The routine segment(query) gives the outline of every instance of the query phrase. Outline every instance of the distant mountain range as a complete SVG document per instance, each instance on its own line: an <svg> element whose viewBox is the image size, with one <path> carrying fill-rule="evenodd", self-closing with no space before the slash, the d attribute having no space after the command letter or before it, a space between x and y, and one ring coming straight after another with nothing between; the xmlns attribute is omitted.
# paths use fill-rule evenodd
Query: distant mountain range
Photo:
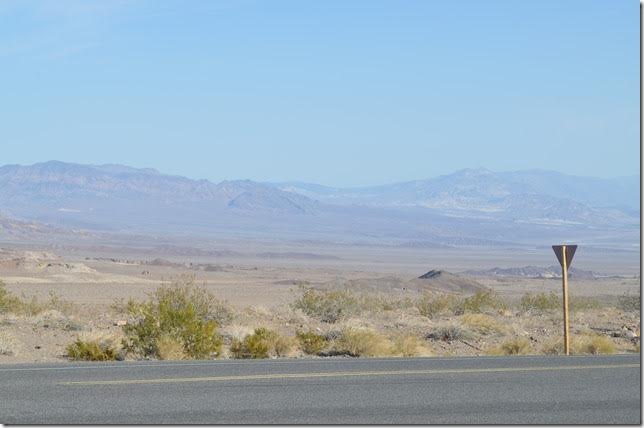
<svg viewBox="0 0 644 428"><path fill-rule="evenodd" d="M379 186L358 188L336 188L304 183L292 182L273 184L276 188L330 204L347 205L353 204L383 207L423 207L448 215L489 218L508 218L525 222L555 224L560 223L585 223L618 222L629 223L639 216L639 177L628 177L617 179L605 179L569 176L557 172L537 170L495 173L485 169L468 169L434 178Z"/></svg>
<svg viewBox="0 0 644 428"><path fill-rule="evenodd" d="M540 244L553 238L603 242L613 234L639 242L639 177L608 179L575 177L548 171L526 171L497 173L482 169L466 170L430 179L379 186L348 189L301 183L260 183L247 180L213 182L163 174L153 169L140 169L117 165L83 165L52 161L29 166L9 165L0 167L0 213L16 235L18 225L46 224L50 226L100 231L209 236L247 236L286 239L326 239L358 241L383 240L402 246L491 245Z"/></svg>

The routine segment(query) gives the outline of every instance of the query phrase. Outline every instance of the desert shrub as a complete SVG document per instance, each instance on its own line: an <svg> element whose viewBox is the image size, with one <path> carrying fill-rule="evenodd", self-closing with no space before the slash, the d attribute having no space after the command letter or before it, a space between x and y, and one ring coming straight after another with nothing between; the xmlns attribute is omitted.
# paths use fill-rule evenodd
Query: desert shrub
<svg viewBox="0 0 644 428"><path fill-rule="evenodd" d="M359 306L364 310L372 312L386 311L390 311L412 307L414 306L414 301L410 298L399 298L383 295L376 295L368 294L359 297Z"/></svg>
<svg viewBox="0 0 644 428"><path fill-rule="evenodd" d="M429 339L450 342L458 340L467 339L471 336L470 332L455 324L447 324L434 327L426 336Z"/></svg>
<svg viewBox="0 0 644 428"><path fill-rule="evenodd" d="M561 307L562 304L560 298L554 292L546 293L543 292L535 294L527 293L521 298L520 305L522 312L543 312L555 310Z"/></svg>
<svg viewBox="0 0 644 428"><path fill-rule="evenodd" d="M455 305L458 303L458 299L454 296L446 294L433 294L426 291L416 302L416 307L421 315L431 319L440 314L454 309Z"/></svg>
<svg viewBox="0 0 644 428"><path fill-rule="evenodd" d="M466 314L462 316L461 320L464 325L477 332L484 335L496 333L501 333L505 331L505 327L494 318L491 316L484 314Z"/></svg>
<svg viewBox="0 0 644 428"><path fill-rule="evenodd" d="M481 313L487 309L496 310L505 308L507 305L500 296L492 291L478 291L473 295L464 299L455 312L456 313L462 306L462 313Z"/></svg>
<svg viewBox="0 0 644 428"><path fill-rule="evenodd" d="M66 300L62 299L55 291L51 290L49 293L49 300L45 303L46 309L56 310L65 314L69 314L73 312L76 308L75 304Z"/></svg>
<svg viewBox="0 0 644 428"><path fill-rule="evenodd" d="M585 336L577 337L573 339L572 348L574 354L611 354L615 352L615 347L612 341L608 338L604 336L594 335L589 335Z"/></svg>
<svg viewBox="0 0 644 428"><path fill-rule="evenodd" d="M220 354L222 340L217 331L218 325L213 315L211 302L214 298L205 290L195 287L193 283L178 282L171 285L161 287L152 294L147 302L140 303L130 300L126 306L126 312L133 321L122 327L126 337L123 341L123 346L126 351L140 357L159 358L159 341L163 336L172 338L181 344L186 358L200 359Z"/></svg>
<svg viewBox="0 0 644 428"><path fill-rule="evenodd" d="M7 332L0 332L0 355L8 355L6 356L15 355L17 346L15 338Z"/></svg>
<svg viewBox="0 0 644 428"><path fill-rule="evenodd" d="M74 342L67 346L66 350L67 356L70 360L99 361L109 361L116 360L118 353L112 341L107 339L89 339L85 340L79 337Z"/></svg>
<svg viewBox="0 0 644 428"><path fill-rule="evenodd" d="M532 353L532 348L530 340L523 337L515 337L504 341L501 345L492 348L488 350L488 354L493 355L524 355Z"/></svg>
<svg viewBox="0 0 644 428"><path fill-rule="evenodd" d="M416 335L410 334L400 334L392 338L391 354L406 357L410 357L420 355L427 355L429 354L428 350L424 347L423 343Z"/></svg>
<svg viewBox="0 0 644 428"><path fill-rule="evenodd" d="M56 329L66 331L79 331L83 330L83 325L77 321L73 320L57 310L51 309L45 311L38 315L34 322L34 327Z"/></svg>
<svg viewBox="0 0 644 428"><path fill-rule="evenodd" d="M76 306L60 298L55 292L51 291L49 300L44 302L39 301L34 295L28 299L24 294L18 297L7 291L4 283L0 280L0 313L12 313L21 315L34 316L48 310L57 310L66 313L71 312Z"/></svg>
<svg viewBox="0 0 644 428"><path fill-rule="evenodd" d="M312 355L317 355L324 350L327 345L327 341L325 336L317 334L313 332L309 331L310 332L297 332L296 336L299 342L300 347L305 354Z"/></svg>
<svg viewBox="0 0 644 428"><path fill-rule="evenodd" d="M368 329L347 328L342 331L341 336L335 341L334 346L335 352L356 357L383 356L389 355L391 351L391 345L386 338L382 336L374 330Z"/></svg>
<svg viewBox="0 0 644 428"><path fill-rule="evenodd" d="M291 305L295 309L299 309L310 317L314 318L327 323L333 323L345 317L358 314L361 311L359 299L353 294L346 291L339 290L335 291L327 290L315 290L311 288L304 288L301 296Z"/></svg>
<svg viewBox="0 0 644 428"><path fill-rule="evenodd" d="M10 312L14 304L14 297L7 291L6 286L3 281L0 280L0 313Z"/></svg>
<svg viewBox="0 0 644 428"><path fill-rule="evenodd" d="M268 358L269 356L282 357L287 355L292 349L294 344L292 338L282 336L275 332L264 328L256 328L253 334L249 334L243 340L233 339L230 350L234 358L249 359L257 359Z"/></svg>
<svg viewBox="0 0 644 428"><path fill-rule="evenodd" d="M269 348L272 337L275 333L264 328L259 328L255 329L254 333L246 336L243 340L233 339L230 350L234 358L253 359L269 358Z"/></svg>
<svg viewBox="0 0 644 428"><path fill-rule="evenodd" d="M622 310L626 311L639 312L641 307L641 299L639 294L624 293L623 295L619 297L618 302L618 307Z"/></svg>

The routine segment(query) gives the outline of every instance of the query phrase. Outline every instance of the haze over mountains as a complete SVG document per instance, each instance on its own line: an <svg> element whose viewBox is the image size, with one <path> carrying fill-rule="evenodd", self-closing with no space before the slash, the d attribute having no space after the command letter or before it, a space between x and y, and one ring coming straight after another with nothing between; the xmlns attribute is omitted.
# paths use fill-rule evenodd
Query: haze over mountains
<svg viewBox="0 0 644 428"><path fill-rule="evenodd" d="M56 227L132 233L269 237L273 239L326 239L358 241L381 240L407 246L542 244L553 237L582 241L599 245L620 239L633 246L639 238L639 177L608 179L576 177L548 171L525 171L497 173L482 169L469 169L430 179L363 188L343 189L303 183L260 183L247 180L225 181L219 183L163 174L153 169L140 169L117 165L83 165L52 161L29 166L7 165L0 168L0 215L13 220L14 229L18 221L43 223Z"/></svg>

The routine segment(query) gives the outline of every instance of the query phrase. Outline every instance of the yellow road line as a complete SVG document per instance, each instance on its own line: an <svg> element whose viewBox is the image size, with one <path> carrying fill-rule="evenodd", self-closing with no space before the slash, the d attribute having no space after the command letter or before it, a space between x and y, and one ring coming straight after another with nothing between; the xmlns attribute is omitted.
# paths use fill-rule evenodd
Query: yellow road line
<svg viewBox="0 0 644 428"><path fill-rule="evenodd" d="M291 373L224 376L180 378L136 379L112 380L78 381L59 382L58 385L74 385L78 386L91 385L118 385L141 384L176 383L199 382L234 381L284 379L302 378L349 377L387 376L408 375L428 375L451 374L486 373L509 372L540 371L585 370L612 368L639 368L640 364L618 364L616 365L592 365L570 366L532 367L508 368L455 369L379 371L322 372L312 373Z"/></svg>

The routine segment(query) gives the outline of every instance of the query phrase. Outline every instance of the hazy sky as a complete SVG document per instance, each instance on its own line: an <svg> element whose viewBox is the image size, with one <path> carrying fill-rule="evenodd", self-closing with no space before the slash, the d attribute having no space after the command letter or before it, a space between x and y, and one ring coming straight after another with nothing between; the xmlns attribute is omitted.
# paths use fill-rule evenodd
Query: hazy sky
<svg viewBox="0 0 644 428"><path fill-rule="evenodd" d="M312 181L332 185L363 185L429 177L468 167L484 167L494 170L542 168L606 177L639 174L639 3L633 0L478 1L276 0L186 1L4 1L0 1L0 163L27 164L54 159L82 163L121 163L199 178Z"/></svg>

